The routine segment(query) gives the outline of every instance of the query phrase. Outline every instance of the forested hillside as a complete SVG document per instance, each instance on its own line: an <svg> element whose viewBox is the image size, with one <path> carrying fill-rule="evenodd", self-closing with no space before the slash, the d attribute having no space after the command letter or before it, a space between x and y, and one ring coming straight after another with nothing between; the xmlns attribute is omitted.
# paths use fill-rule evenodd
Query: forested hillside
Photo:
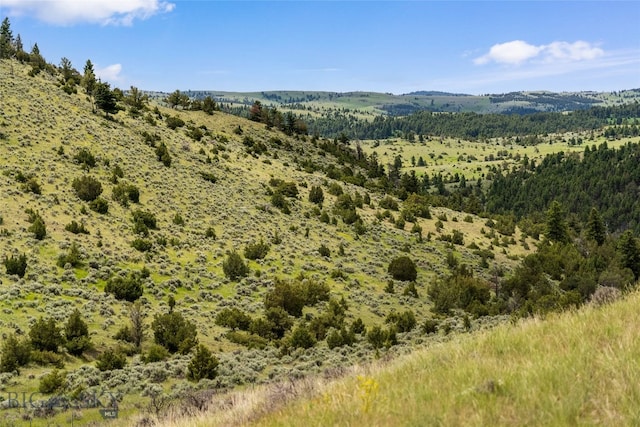
<svg viewBox="0 0 640 427"><path fill-rule="evenodd" d="M538 166L529 165L525 162L519 170L496 176L488 190L486 204L486 211L496 213L514 213L518 218L539 213L546 209L553 200L561 201L567 210L576 215L580 222L586 222L592 207L596 207L600 211L609 232L618 232L630 229L640 233L640 144L629 144L617 150L608 148L606 143L596 147L586 146L583 155L559 153L547 156Z"/></svg>

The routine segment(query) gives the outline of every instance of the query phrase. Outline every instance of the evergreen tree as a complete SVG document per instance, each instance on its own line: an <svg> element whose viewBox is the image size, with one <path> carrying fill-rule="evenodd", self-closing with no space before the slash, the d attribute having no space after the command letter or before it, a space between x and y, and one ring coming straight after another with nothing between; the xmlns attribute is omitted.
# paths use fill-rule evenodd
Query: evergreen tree
<svg viewBox="0 0 640 427"><path fill-rule="evenodd" d="M119 109L118 108L116 98L110 87L109 83L98 82L95 86L94 97L96 106L100 109L104 111L107 117L111 114L117 113Z"/></svg>
<svg viewBox="0 0 640 427"><path fill-rule="evenodd" d="M547 218L546 227L547 225L547 234L546 236L549 240L554 242L565 243L569 241L568 227L565 218L566 214L560 203L557 201L553 201L550 206L546 214Z"/></svg>
<svg viewBox="0 0 640 427"><path fill-rule="evenodd" d="M0 26L0 59L12 58L15 52L14 49L14 42L9 20L7 16L5 18Z"/></svg>
<svg viewBox="0 0 640 427"><path fill-rule="evenodd" d="M640 279L640 248L637 240L629 229L621 237L619 241L619 249L622 259L622 266L625 268L629 268L633 273L636 280Z"/></svg>
<svg viewBox="0 0 640 427"><path fill-rule="evenodd" d="M180 352L184 354L188 353L192 347L197 344L197 332L194 324L185 319L180 313L172 312L161 315L156 315L152 323L152 327L154 334L154 338L156 343L163 346L171 353Z"/></svg>
<svg viewBox="0 0 640 427"><path fill-rule="evenodd" d="M202 379L214 379L217 375L217 370L219 363L218 359L214 356L212 354L208 348L201 344L199 344L194 355L189 363L187 373L187 379L196 382Z"/></svg>
<svg viewBox="0 0 640 427"><path fill-rule="evenodd" d="M76 309L69 318L64 328L65 337L66 339L65 346L68 352L73 355L78 356L91 347L88 328L86 323L84 322L78 309Z"/></svg>
<svg viewBox="0 0 640 427"><path fill-rule="evenodd" d="M31 328L29 334L32 346L37 350L56 352L58 351L58 347L63 344L63 338L59 329L56 324L54 319L50 318L45 321L41 316Z"/></svg>
<svg viewBox="0 0 640 427"><path fill-rule="evenodd" d="M25 365L29 362L31 351L31 347L29 341L26 339L19 340L13 332L4 340L0 354L0 372L11 372L18 371L19 367Z"/></svg>
<svg viewBox="0 0 640 427"><path fill-rule="evenodd" d="M597 242L599 246L603 244L605 240L606 236L606 229L604 221L597 208L593 207L590 212L587 225L587 236L591 239Z"/></svg>
<svg viewBox="0 0 640 427"><path fill-rule="evenodd" d="M82 81L82 85L86 92L89 97L93 97L94 91L97 83L94 68L92 62L88 59L86 62L84 69L84 73Z"/></svg>

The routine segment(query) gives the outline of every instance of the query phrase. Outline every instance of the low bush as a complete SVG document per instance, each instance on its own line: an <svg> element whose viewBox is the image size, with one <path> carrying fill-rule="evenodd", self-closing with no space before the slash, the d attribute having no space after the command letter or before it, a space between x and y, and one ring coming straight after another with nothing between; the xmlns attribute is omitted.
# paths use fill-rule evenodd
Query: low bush
<svg viewBox="0 0 640 427"><path fill-rule="evenodd" d="M261 239L260 242L253 243L246 246L244 250L244 257L251 260L262 259L267 255L268 251L269 253L270 246Z"/></svg>
<svg viewBox="0 0 640 427"><path fill-rule="evenodd" d="M100 182L96 179L88 175L84 175L83 177L74 179L72 183L72 188L75 190L76 194L81 200L90 202L96 199L101 195L103 190Z"/></svg>
<svg viewBox="0 0 640 427"><path fill-rule="evenodd" d="M415 281L417 277L417 271L415 263L407 256L401 256L392 260L388 267L388 272L395 280L406 281Z"/></svg>
<svg viewBox="0 0 640 427"><path fill-rule="evenodd" d="M17 256L12 255L9 258L5 257L3 262L5 266L6 272L9 275L16 275L21 278L24 277L26 271L27 265L27 258L25 254Z"/></svg>
<svg viewBox="0 0 640 427"><path fill-rule="evenodd" d="M113 370L122 369L127 365L126 356L120 350L116 349L107 349L97 357L96 366L100 371L109 371Z"/></svg>

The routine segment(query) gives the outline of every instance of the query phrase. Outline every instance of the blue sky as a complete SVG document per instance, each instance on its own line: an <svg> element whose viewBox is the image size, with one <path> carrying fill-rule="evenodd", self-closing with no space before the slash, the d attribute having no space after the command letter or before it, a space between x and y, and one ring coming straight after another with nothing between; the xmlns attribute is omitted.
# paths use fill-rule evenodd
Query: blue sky
<svg viewBox="0 0 640 427"><path fill-rule="evenodd" d="M254 1L103 0L0 0L0 17L9 16L14 36L20 33L26 50L36 42L47 61L57 63L66 56L79 71L90 58L103 79L125 90L132 85L145 90L209 90L232 91L289 90L366 91L405 93L422 89L477 94L530 90L574 91L581 90L603 91L640 88L640 1L594 1L507 1L497 2L467 1Z"/></svg>

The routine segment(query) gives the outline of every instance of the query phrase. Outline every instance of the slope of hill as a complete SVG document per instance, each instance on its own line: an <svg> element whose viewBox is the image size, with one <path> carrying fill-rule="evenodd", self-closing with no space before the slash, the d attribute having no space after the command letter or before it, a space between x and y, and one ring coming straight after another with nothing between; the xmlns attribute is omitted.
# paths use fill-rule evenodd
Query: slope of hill
<svg viewBox="0 0 640 427"><path fill-rule="evenodd" d="M459 425L471 426L502 425L637 425L640 421L640 372L637 368L637 355L640 351L638 335L640 294L634 292L622 300L603 306L592 305L579 310L550 316L545 319L529 319L514 325L504 325L492 330L458 337L392 361L357 368L346 378L335 381L314 379L276 388L267 387L212 399L208 410L191 417L174 414L159 425L166 426L191 426L238 425L282 426L297 425L321 426L332 425L369 426Z"/></svg>
<svg viewBox="0 0 640 427"><path fill-rule="evenodd" d="M323 371L327 366L348 366L374 357L376 351L359 335L352 347L329 349L324 340L306 350L287 347L292 335L337 305L324 302L305 308L303 317L285 316L286 336L274 341L216 324L224 308L236 308L257 320L264 313L265 299L279 281L327 284L329 297L342 307L344 324L350 328L360 318L366 327L383 325L389 313L411 310L419 323L431 317L427 288L431 281L448 273L444 261L451 254L475 267L487 259L476 250L492 248L492 237L482 234L483 221L476 217L458 222L459 213L435 208L433 213L453 219L444 224L436 217L400 225L387 221L380 206L381 196L356 186L336 182L318 171L306 171L301 164L338 165L338 161L306 137L293 138L250 121L225 114L149 108L136 118L122 111L105 119L103 112L92 113L92 104L80 88L77 94L64 93L56 77L44 72L30 78L29 67L9 59L0 62L0 171L0 255L5 263L24 255L26 270L23 277L0 267L0 326L4 346L9 336L26 337L40 317L50 318L62 329L76 308L87 324L93 347L78 358L62 350L37 353L38 359L0 376L1 386L27 392L35 391L57 366L67 374L59 392L89 391L107 387L118 396L121 415L134 413L165 395L181 396L199 388L225 389L244 384L267 382ZM195 326L198 341L212 350L220 362L216 379L192 383L185 381L190 354L158 355L151 326L156 317L173 311ZM140 306L144 336L141 348L136 349L127 330L134 307L106 290L129 278L143 286ZM250 274L240 279L227 279L223 267L230 251L243 254L248 245L265 242L269 249L264 259L246 260ZM398 280L389 290L388 264L395 258L408 255L418 264L416 289ZM504 245L492 261L508 271L534 244L516 232L513 237L525 243ZM77 188L85 176L96 179L102 190L99 203L83 201ZM125 368L102 371L95 366L110 350L127 355ZM345 222L339 202L372 199L353 210L363 219L354 226ZM430 233L437 237L458 230L472 248L420 237ZM400 352L425 338L416 330L398 334ZM320 207L308 199L313 186L324 188L324 201ZM96 410L83 413L83 421L93 422L100 418ZM174 130L166 125L177 117L185 122ZM20 415L8 410L1 415L9 421ZM45 231L38 236L33 224L42 223ZM489 268L474 267L480 275L489 275ZM452 321L450 329L463 328L460 322ZM63 420L69 415L62 412L53 419ZM159 149L164 145L171 163ZM338 190L350 195L339 199Z"/></svg>

